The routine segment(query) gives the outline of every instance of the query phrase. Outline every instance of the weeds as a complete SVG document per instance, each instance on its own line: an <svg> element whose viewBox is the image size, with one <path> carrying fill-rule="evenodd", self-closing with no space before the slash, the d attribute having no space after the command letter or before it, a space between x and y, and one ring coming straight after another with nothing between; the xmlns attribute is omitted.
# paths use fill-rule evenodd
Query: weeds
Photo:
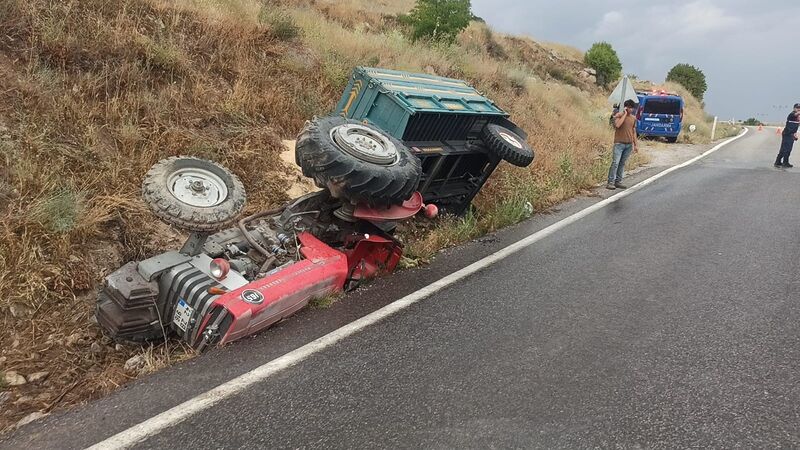
<svg viewBox="0 0 800 450"><path fill-rule="evenodd" d="M31 207L30 220L40 223L47 231L55 233L64 233L72 230L75 226L79 216L83 213L84 207L79 195L69 188L62 188L57 190L41 201L35 204Z"/></svg>
<svg viewBox="0 0 800 450"><path fill-rule="evenodd" d="M284 12L278 10L273 6L263 5L259 13L258 19L260 23L267 24L270 28L271 33L279 39L286 41L293 39L299 36L301 32L300 28L296 25L292 17Z"/></svg>
<svg viewBox="0 0 800 450"><path fill-rule="evenodd" d="M311 299L308 304L310 308L315 309L325 309L330 308L334 304L342 297L342 293L338 292L334 292L321 297L316 297Z"/></svg>

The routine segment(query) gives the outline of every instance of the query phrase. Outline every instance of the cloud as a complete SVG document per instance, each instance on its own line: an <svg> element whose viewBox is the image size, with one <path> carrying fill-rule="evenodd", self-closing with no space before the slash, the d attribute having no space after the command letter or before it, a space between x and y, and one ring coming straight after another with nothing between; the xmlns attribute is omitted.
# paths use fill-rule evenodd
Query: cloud
<svg viewBox="0 0 800 450"><path fill-rule="evenodd" d="M601 38L607 36L614 36L619 35L620 32L624 30L625 25L623 12L615 11L611 11L604 14L600 22L594 31L595 36L597 36Z"/></svg>
<svg viewBox="0 0 800 450"><path fill-rule="evenodd" d="M591 1L563 0L557 3L543 0L472 0L473 10L499 32L526 34L538 39L569 44L586 51L594 42L602 40L611 43L621 58L625 72L658 82L662 81L670 68L678 63L689 63L701 68L707 76L709 88L706 98L710 111L726 117L739 117L762 114L776 120L787 114L771 106L790 104L800 100L800 90L795 88L800 80L800 58L794 55L795 43L800 43L800 30L792 23L794 18L800 17L800 3L795 0L771 0L768 4L746 0L681 0L645 3L634 0L595 0Z"/></svg>

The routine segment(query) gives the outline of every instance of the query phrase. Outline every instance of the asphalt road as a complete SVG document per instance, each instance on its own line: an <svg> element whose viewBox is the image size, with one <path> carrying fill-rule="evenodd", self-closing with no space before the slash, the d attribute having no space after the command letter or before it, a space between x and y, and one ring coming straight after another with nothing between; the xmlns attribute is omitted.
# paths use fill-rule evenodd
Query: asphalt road
<svg viewBox="0 0 800 450"><path fill-rule="evenodd" d="M750 134L696 163L673 173L415 305L138 444L136 448L507 447L575 448L598 447L800 447L800 316L798 272L800 268L800 169L779 170L772 167L779 140L772 132L751 130ZM564 206L564 211L537 219L441 258L430 268L402 273L362 291L329 310L307 312L250 341L219 350L140 381L110 397L77 410L55 415L23 428L0 443L2 448L78 448L88 446L273 358L593 202L583 198Z"/></svg>

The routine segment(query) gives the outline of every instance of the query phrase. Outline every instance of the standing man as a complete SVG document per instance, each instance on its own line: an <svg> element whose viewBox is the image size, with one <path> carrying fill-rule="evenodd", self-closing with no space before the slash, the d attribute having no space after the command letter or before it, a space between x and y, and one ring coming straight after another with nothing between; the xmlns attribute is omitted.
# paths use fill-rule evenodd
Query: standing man
<svg viewBox="0 0 800 450"><path fill-rule="evenodd" d="M608 176L608 181L606 188L611 190L618 189L625 189L628 187L622 184L625 163L632 152L638 152L638 145L635 128L636 126L636 119L634 113L636 103L632 100L626 100L624 103L624 109L614 116L615 133L612 160Z"/></svg>
<svg viewBox="0 0 800 450"><path fill-rule="evenodd" d="M788 116L782 134L782 139L780 149L776 160L774 164L777 167L791 168L793 165L789 163L789 159L794 143L798 138L798 127L800 124L800 103L796 103L793 110Z"/></svg>

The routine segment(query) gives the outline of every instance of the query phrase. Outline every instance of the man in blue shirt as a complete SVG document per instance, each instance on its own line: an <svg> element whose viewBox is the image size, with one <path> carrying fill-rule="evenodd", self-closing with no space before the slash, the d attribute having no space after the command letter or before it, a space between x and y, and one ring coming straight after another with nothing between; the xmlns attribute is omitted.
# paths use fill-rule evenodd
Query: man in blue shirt
<svg viewBox="0 0 800 450"><path fill-rule="evenodd" d="M794 143L798 138L798 128L800 125L800 103L796 103L792 112L788 115L786 123L782 133L782 139L780 149L776 160L774 164L777 167L782 167L789 168L794 166L788 162Z"/></svg>

